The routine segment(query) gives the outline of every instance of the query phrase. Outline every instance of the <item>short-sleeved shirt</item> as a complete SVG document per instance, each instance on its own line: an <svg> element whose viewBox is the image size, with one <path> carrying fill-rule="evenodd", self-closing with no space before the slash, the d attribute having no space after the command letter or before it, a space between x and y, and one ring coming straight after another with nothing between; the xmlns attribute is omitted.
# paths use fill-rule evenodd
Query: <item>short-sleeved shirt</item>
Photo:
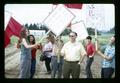
<svg viewBox="0 0 120 83"><path fill-rule="evenodd" d="M43 48L43 52L48 50L49 49L53 49L53 45L50 41L49 43L45 44ZM47 57L51 57L53 54L54 56L53 52L47 52Z"/></svg>
<svg viewBox="0 0 120 83"><path fill-rule="evenodd" d="M36 53L37 49L36 48L32 48L31 51L32 59L36 59Z"/></svg>
<svg viewBox="0 0 120 83"><path fill-rule="evenodd" d="M114 45L110 46L112 45L107 45L107 46L104 53L106 56L113 57L111 58L113 59L109 60L104 59L102 63L102 68L106 68L110 67L115 68L115 46Z"/></svg>
<svg viewBox="0 0 120 83"><path fill-rule="evenodd" d="M37 49L40 49L38 50L42 50L42 44L39 44L41 45L37 47L39 48L35 49L37 48L31 48L31 53L33 61L35 58L36 60L36 54Z"/></svg>
<svg viewBox="0 0 120 83"><path fill-rule="evenodd" d="M61 51L61 52L64 56L64 59L67 61L79 61L80 60L80 56L86 54L86 52L83 46L80 42L76 42L72 43L70 41L66 43L63 47Z"/></svg>
<svg viewBox="0 0 120 83"><path fill-rule="evenodd" d="M87 55L88 56L92 55L95 51L95 47L94 44L90 43L86 45L86 49Z"/></svg>

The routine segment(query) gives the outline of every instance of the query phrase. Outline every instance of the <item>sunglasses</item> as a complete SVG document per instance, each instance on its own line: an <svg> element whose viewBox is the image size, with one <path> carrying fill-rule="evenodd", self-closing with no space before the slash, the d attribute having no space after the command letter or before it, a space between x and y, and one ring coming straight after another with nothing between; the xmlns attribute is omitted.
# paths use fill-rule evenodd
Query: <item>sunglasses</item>
<svg viewBox="0 0 120 83"><path fill-rule="evenodd" d="M76 37L73 35L69 35L69 37Z"/></svg>

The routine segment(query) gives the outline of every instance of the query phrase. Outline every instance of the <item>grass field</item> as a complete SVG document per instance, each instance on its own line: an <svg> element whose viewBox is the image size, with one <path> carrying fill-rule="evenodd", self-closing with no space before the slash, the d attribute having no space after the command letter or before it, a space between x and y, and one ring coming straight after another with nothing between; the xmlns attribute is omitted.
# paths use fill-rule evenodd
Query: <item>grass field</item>
<svg viewBox="0 0 120 83"><path fill-rule="evenodd" d="M100 45L103 45L108 43L110 38L113 34L108 34L106 35L102 35L98 36L98 38ZM14 36L12 36L11 39L11 44L13 44L17 43L18 39L18 37ZM67 36L62 36L62 40L64 41L65 44L69 39L69 37ZM95 38L94 35L91 35L93 39L91 40L94 42L95 42ZM39 42L41 38L40 36L40 38L36 38L36 41ZM45 43L45 40L43 40L42 43Z"/></svg>

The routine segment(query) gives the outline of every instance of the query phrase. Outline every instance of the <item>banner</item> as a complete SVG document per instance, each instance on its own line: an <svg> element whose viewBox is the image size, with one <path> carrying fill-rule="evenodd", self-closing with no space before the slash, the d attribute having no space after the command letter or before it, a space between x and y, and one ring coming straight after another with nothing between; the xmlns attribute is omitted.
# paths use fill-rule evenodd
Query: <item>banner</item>
<svg viewBox="0 0 120 83"><path fill-rule="evenodd" d="M43 21L44 25L45 25L57 36L59 36L69 24L73 19L75 16L72 12L67 9L64 5L60 4L61 5L57 5L57 6L47 18Z"/></svg>

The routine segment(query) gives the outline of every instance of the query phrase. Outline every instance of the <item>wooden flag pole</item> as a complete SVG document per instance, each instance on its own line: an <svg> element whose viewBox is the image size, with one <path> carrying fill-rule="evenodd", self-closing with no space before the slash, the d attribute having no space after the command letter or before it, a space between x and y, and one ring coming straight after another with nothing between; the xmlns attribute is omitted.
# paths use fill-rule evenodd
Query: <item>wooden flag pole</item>
<svg viewBox="0 0 120 83"><path fill-rule="evenodd" d="M97 39L97 30L95 26L95 44L96 50L98 50Z"/></svg>
<svg viewBox="0 0 120 83"><path fill-rule="evenodd" d="M60 35L58 38L57 44L58 42L58 51L57 62L60 63L60 45L61 41L60 40Z"/></svg>
<svg viewBox="0 0 120 83"><path fill-rule="evenodd" d="M95 26L95 44L96 50L98 50L98 46L97 33L97 27ZM96 24L99 22L100 18L99 17L97 18L96 19L95 25L98 25Z"/></svg>

